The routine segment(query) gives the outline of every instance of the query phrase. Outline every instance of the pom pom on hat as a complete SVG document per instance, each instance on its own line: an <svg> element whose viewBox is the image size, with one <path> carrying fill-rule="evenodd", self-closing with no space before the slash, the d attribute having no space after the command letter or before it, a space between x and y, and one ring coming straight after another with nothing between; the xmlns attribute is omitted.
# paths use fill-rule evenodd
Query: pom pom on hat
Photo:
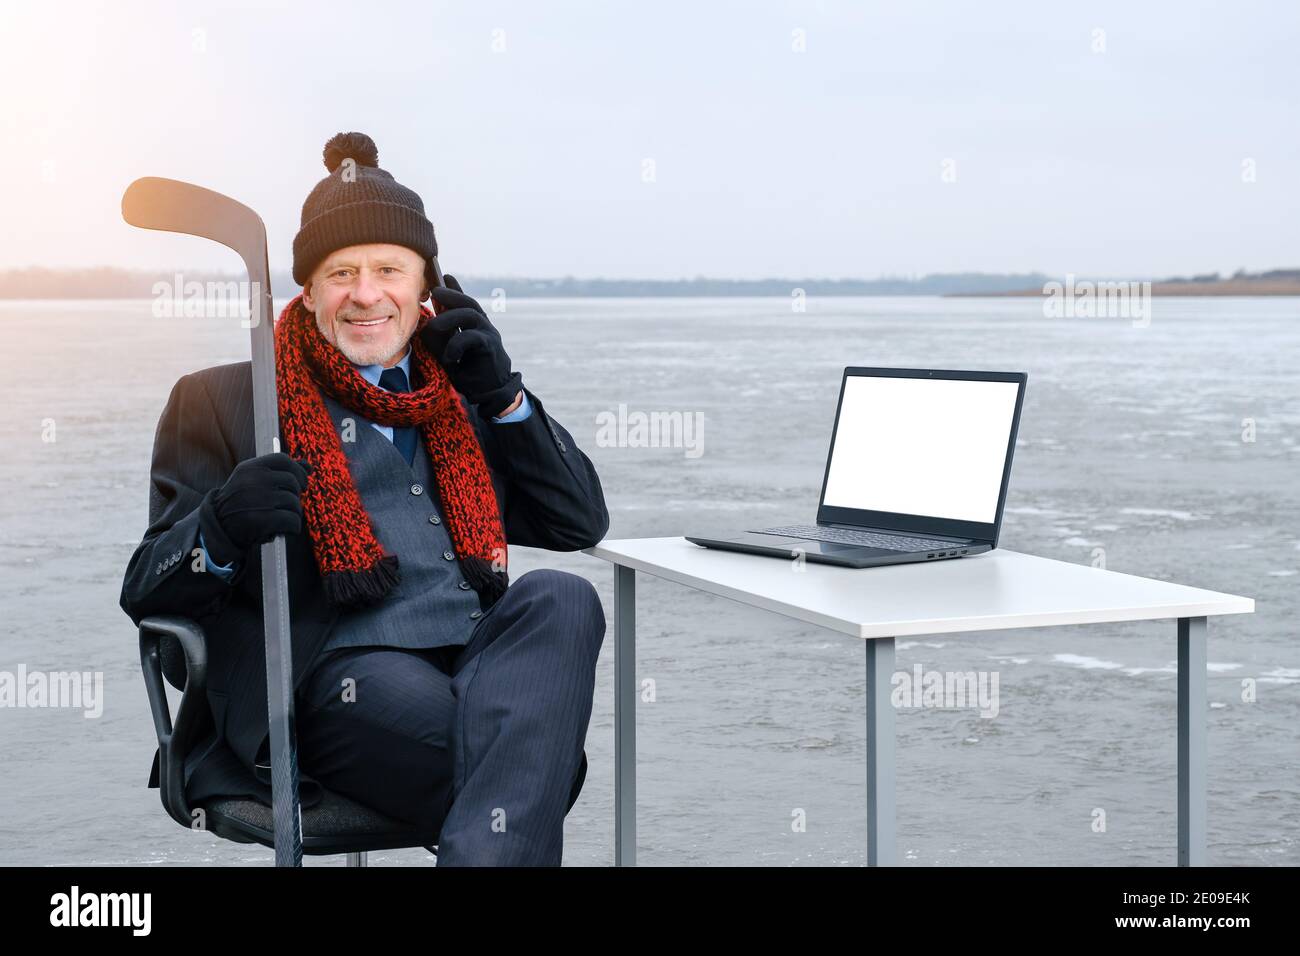
<svg viewBox="0 0 1300 956"><path fill-rule="evenodd" d="M336 133L325 145L323 152L324 165L331 174L341 165L344 159L352 158L359 166L378 167L378 149L372 138L361 132Z"/></svg>

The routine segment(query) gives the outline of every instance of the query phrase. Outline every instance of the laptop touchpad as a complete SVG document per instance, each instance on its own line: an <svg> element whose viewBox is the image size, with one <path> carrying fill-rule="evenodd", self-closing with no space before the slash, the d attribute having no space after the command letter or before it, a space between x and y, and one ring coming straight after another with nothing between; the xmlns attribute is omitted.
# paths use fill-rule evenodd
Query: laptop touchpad
<svg viewBox="0 0 1300 956"><path fill-rule="evenodd" d="M889 550L821 541L812 539L748 532L730 538L739 543L799 551L806 555L813 554L835 555L850 552L859 556L896 553Z"/></svg>

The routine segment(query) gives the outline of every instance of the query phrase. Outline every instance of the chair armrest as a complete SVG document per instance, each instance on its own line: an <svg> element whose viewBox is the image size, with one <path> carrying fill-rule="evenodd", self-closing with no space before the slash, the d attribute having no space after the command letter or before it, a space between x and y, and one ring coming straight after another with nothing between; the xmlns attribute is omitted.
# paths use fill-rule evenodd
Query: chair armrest
<svg viewBox="0 0 1300 956"><path fill-rule="evenodd" d="M201 733L209 709L206 693L206 675L207 659L205 637L201 627L191 619L172 616L154 616L141 619L139 630L141 662L159 749L159 788L164 807L172 818L186 827L191 826L190 809L184 795L184 760ZM164 683L160 645L164 638L174 639L180 646L185 662L185 683L173 726Z"/></svg>

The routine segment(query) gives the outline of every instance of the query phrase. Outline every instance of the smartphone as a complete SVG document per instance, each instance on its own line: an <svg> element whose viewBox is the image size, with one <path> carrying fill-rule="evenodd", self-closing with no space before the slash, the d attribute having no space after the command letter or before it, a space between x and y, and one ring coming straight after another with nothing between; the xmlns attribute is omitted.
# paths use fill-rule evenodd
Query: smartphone
<svg viewBox="0 0 1300 956"><path fill-rule="evenodd" d="M437 256L433 256L428 260L428 264L426 268L426 277L431 289L435 287L445 287L445 283L442 271L438 262ZM457 332L463 331L458 325Z"/></svg>
<svg viewBox="0 0 1300 956"><path fill-rule="evenodd" d="M442 272L439 265L437 256L430 257L426 271L426 277L430 287L440 287L445 285Z"/></svg>

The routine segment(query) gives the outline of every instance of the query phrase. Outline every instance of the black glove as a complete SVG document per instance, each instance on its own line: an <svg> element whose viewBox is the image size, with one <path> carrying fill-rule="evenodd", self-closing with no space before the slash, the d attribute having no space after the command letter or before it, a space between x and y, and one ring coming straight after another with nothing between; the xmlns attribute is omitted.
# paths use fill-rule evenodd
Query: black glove
<svg viewBox="0 0 1300 956"><path fill-rule="evenodd" d="M512 403L522 387L521 374L511 370L511 361L504 349L500 335L476 300L464 293L454 276L447 274L444 278L445 286L431 289L432 300L443 309L419 330L422 340L446 371L453 386L485 415L496 416Z"/></svg>
<svg viewBox="0 0 1300 956"><path fill-rule="evenodd" d="M273 539L280 534L296 534L302 532L303 516L300 495L305 489L311 466L282 452L274 452L239 462L222 486L208 492L200 506L200 527L208 554L215 563L225 565L241 557L249 548Z"/></svg>

